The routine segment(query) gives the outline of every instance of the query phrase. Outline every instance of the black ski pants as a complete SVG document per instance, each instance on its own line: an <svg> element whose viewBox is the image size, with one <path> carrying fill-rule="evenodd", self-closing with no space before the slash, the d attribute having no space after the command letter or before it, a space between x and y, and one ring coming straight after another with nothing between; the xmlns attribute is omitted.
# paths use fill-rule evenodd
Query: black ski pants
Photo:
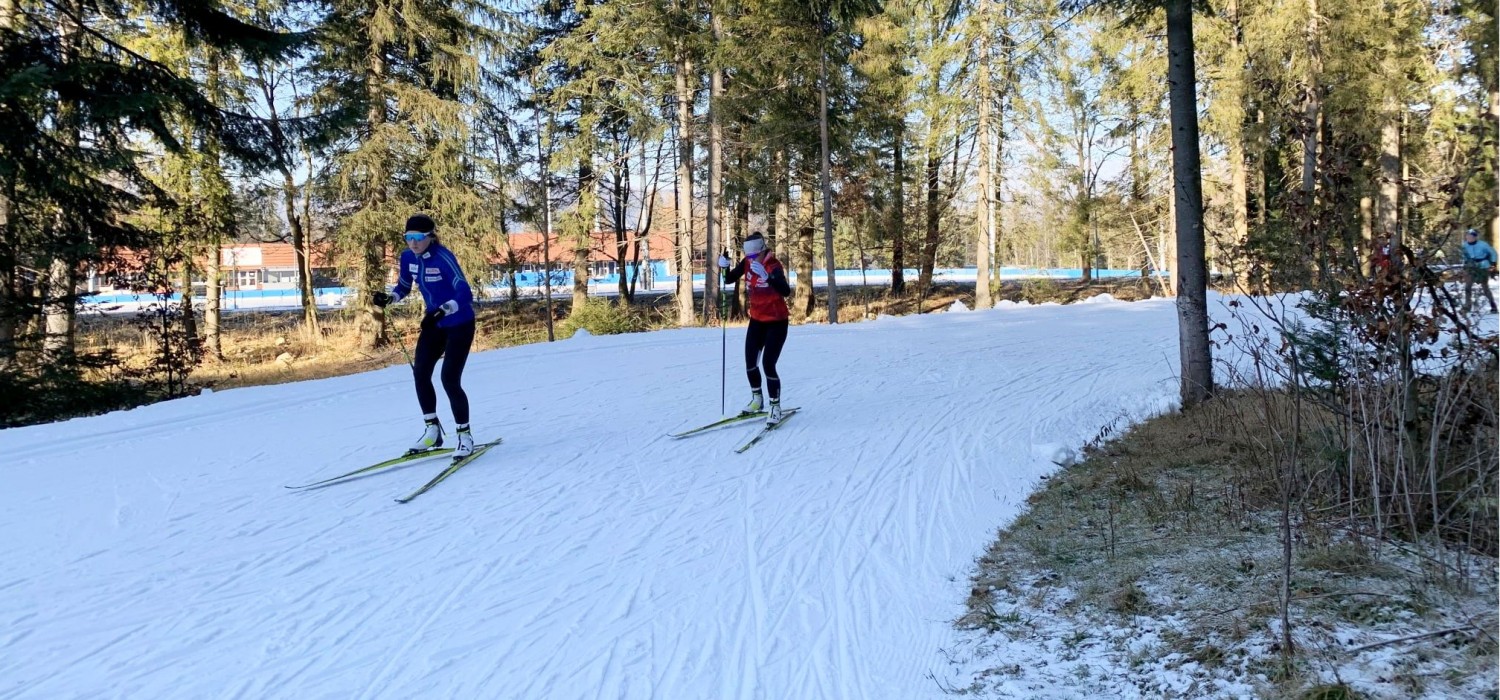
<svg viewBox="0 0 1500 700"><path fill-rule="evenodd" d="M424 415L436 414L437 398L432 379L432 374L440 358L444 358L441 380L451 406L455 423L460 426L469 423L469 402L461 384L462 373L472 346L476 327L475 321L471 320L463 324L449 328L435 328L421 330L417 341L413 364L413 370L420 407Z"/></svg>
<svg viewBox="0 0 1500 700"><path fill-rule="evenodd" d="M780 381L776 368L776 363L786 340L789 324L787 320L765 322L752 319L749 323L746 337L745 350L747 376L752 389L757 390L761 389L762 381L761 367L763 367L769 396L771 400L780 400Z"/></svg>

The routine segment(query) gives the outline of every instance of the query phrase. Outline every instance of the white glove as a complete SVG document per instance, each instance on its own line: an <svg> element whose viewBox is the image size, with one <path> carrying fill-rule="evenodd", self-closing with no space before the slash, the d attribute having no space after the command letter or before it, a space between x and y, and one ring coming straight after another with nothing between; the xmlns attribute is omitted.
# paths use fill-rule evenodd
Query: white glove
<svg viewBox="0 0 1500 700"><path fill-rule="evenodd" d="M439 308L443 311L445 315L454 315L458 310L458 305L456 300L450 300L443 303Z"/></svg>
<svg viewBox="0 0 1500 700"><path fill-rule="evenodd" d="M768 278L767 270L761 262L757 260L752 260L749 265L752 272L758 277L763 280Z"/></svg>
<svg viewBox="0 0 1500 700"><path fill-rule="evenodd" d="M727 256L721 255L718 259L718 264L720 268L727 269L731 267L731 261Z"/></svg>

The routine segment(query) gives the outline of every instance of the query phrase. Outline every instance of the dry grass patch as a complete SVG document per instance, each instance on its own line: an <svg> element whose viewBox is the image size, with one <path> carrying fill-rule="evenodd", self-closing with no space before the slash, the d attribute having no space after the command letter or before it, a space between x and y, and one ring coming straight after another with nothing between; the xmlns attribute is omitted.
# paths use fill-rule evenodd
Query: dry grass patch
<svg viewBox="0 0 1500 700"><path fill-rule="evenodd" d="M976 672L971 694L1005 696L1019 687L1065 687L1078 694L1207 697L1223 696L1407 698L1496 697L1495 625L1496 568L1494 559L1471 555L1470 577L1436 565L1412 545L1353 537L1336 523L1300 513L1290 592L1297 665L1289 671L1282 665L1279 644L1281 540L1276 518L1277 486L1258 447L1270 411L1290 410L1290 405L1249 394L1226 394L1198 409L1148 420L1114 440L1091 445L1083 462L1055 473L1028 501L1028 509L1003 531L979 561L960 627L976 632L976 644L997 664L1016 658L1038 659L1021 676ZM1131 667L1129 675L1080 673L1078 668ZM1451 629L1453 633L1387 644L1402 637ZM1312 461L1321 448L1310 438L1303 447Z"/></svg>

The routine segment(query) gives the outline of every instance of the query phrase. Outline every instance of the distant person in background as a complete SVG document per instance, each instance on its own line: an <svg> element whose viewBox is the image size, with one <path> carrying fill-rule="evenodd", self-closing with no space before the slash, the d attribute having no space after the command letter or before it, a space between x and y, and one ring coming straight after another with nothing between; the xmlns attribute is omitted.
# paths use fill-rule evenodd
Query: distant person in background
<svg viewBox="0 0 1500 700"><path fill-rule="evenodd" d="M1495 272L1497 259L1495 249L1486 242L1479 240L1477 229L1469 228L1465 234L1465 240L1461 247L1463 259L1465 285L1464 290L1465 306L1466 310L1472 310L1472 288L1476 283L1491 305L1491 313L1498 313L1496 301L1489 287L1489 281Z"/></svg>
<svg viewBox="0 0 1500 700"><path fill-rule="evenodd" d="M415 285L421 292L426 305L413 361L413 369L419 403L425 424L422 436L408 453L429 451L443 446L443 431L437 413L437 398L431 376L439 359L444 358L441 380L453 413L458 444L453 455L461 458L473 453L474 441L470 431L469 401L461 385L461 376L475 336L475 317L472 291L455 256L438 241L434 220L424 214L416 214L407 220L404 236L407 248L400 256L398 281L392 292L376 291L373 302L381 308L405 298Z"/></svg>
<svg viewBox="0 0 1500 700"><path fill-rule="evenodd" d="M1380 277L1388 272L1391 264L1389 239L1383 237L1377 240L1372 254L1373 272L1376 277Z"/></svg>
<svg viewBox="0 0 1500 700"><path fill-rule="evenodd" d="M785 299L792 293L783 266L768 249L761 233L755 232L744 242L744 257L736 265L725 255L720 256L718 263L723 273L722 285L733 284L743 276L748 290L750 319L745 342L746 373L752 390L752 399L741 413L757 413L766 409L768 423L779 423L783 417L780 402L781 386L776 364L786 339L789 325L789 310ZM768 408L763 402L761 367L770 399Z"/></svg>

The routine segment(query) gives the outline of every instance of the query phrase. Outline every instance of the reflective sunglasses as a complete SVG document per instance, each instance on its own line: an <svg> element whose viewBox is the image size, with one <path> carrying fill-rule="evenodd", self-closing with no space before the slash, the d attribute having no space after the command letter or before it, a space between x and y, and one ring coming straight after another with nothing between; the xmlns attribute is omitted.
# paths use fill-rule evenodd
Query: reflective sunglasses
<svg viewBox="0 0 1500 700"><path fill-rule="evenodd" d="M423 240L429 237L431 234L426 232L408 231L404 233L404 239L410 242L414 242Z"/></svg>

